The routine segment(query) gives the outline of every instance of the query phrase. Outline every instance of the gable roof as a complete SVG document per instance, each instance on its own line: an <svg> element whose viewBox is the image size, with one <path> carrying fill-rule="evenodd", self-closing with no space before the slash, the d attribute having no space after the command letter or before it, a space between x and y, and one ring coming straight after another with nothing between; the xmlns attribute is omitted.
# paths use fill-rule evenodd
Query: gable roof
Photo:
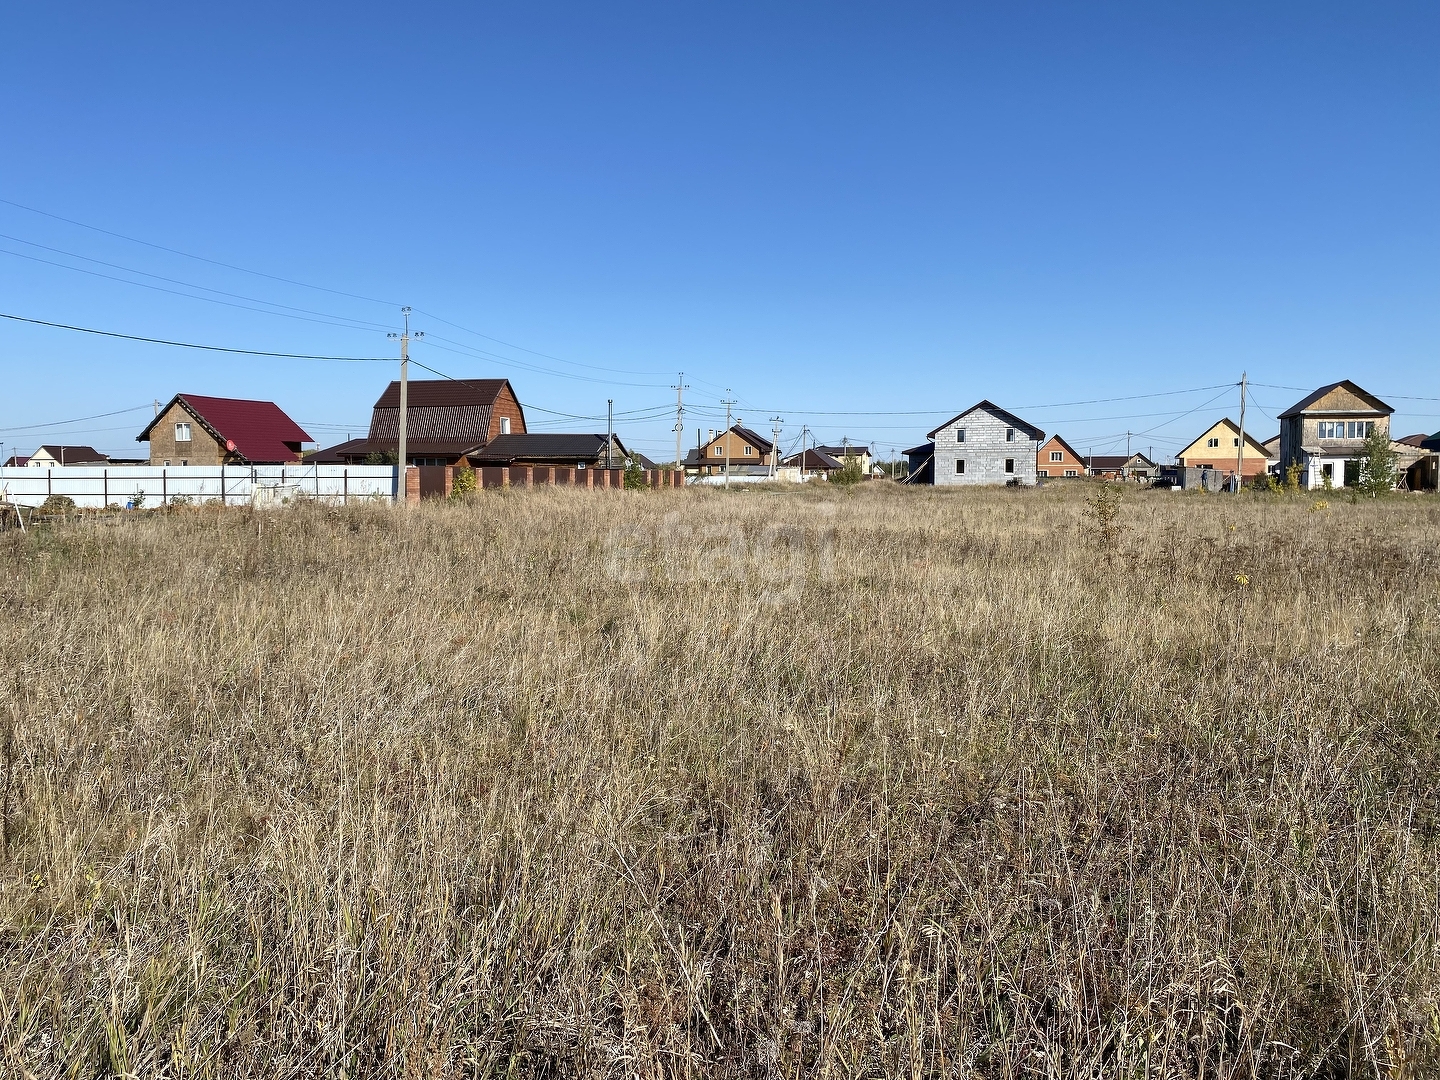
<svg viewBox="0 0 1440 1080"><path fill-rule="evenodd" d="M857 457L871 454L870 448L864 444L851 444L847 447L842 445L834 446L824 444L814 448L839 460L848 454Z"/></svg>
<svg viewBox="0 0 1440 1080"><path fill-rule="evenodd" d="M1042 453L1051 442L1056 442L1073 457L1083 462L1086 458L1057 433L1049 437L1049 439L1039 448Z"/></svg>
<svg viewBox="0 0 1440 1080"><path fill-rule="evenodd" d="M801 454L797 453L785 459L783 463L788 466L794 465L806 469L816 469L839 470L845 467L842 462L820 448L808 448Z"/></svg>
<svg viewBox="0 0 1440 1080"><path fill-rule="evenodd" d="M1238 425L1229 418L1225 417L1209 427L1176 454L1177 459L1188 456L1193 448L1212 431L1219 427L1226 427L1238 437L1240 433ZM1244 437L1245 445L1258 452L1260 456L1268 459L1271 455L1268 449L1251 435L1247 432ZM1232 446L1217 449L1228 451L1236 448ZM1217 448L1208 448L1211 452Z"/></svg>
<svg viewBox="0 0 1440 1080"><path fill-rule="evenodd" d="M1423 433L1417 433L1394 440L1397 443L1419 449L1424 449L1426 441L1431 438Z"/></svg>
<svg viewBox="0 0 1440 1080"><path fill-rule="evenodd" d="M300 443L315 441L272 401L225 398L178 393L137 437L136 441L149 441L151 431L175 404L179 403L222 445L234 444L234 451L247 461L254 463L281 463L295 460Z"/></svg>
<svg viewBox="0 0 1440 1080"><path fill-rule="evenodd" d="M933 439L938 432L977 410L985 409L1011 426L1026 430L1038 442L1045 442L1045 432L1009 412L998 407L988 400L982 400L970 408L948 420L927 433L927 438Z"/></svg>
<svg viewBox="0 0 1440 1080"><path fill-rule="evenodd" d="M1311 406L1336 389L1343 389L1371 405L1370 411L1386 415L1394 413L1394 409L1350 380L1342 380L1317 389L1284 412L1278 414L1281 420L1295 416L1308 410ZM1350 412L1367 410L1345 410Z"/></svg>
<svg viewBox="0 0 1440 1080"><path fill-rule="evenodd" d="M100 462L108 462L108 456L89 446L84 446L53 444L46 444L39 447L34 456L38 456L42 451L55 460L67 464L84 464Z"/></svg>
<svg viewBox="0 0 1440 1080"><path fill-rule="evenodd" d="M930 441L905 450L900 452L908 456L922 454L933 454L934 450L934 442Z"/></svg>
<svg viewBox="0 0 1440 1080"><path fill-rule="evenodd" d="M407 380L407 409L463 405L474 406L493 405L502 390L508 386L508 379L459 379ZM398 409L400 385L398 379L390 382L375 404L374 408Z"/></svg>
<svg viewBox="0 0 1440 1080"><path fill-rule="evenodd" d="M773 443L755 431L737 423L730 429L755 446L763 453L769 452L773 447Z"/></svg>
<svg viewBox="0 0 1440 1080"><path fill-rule="evenodd" d="M14 467L25 466L31 458L27 455L13 455L4 462L4 467Z"/></svg>
<svg viewBox="0 0 1440 1080"><path fill-rule="evenodd" d="M1146 467L1155 468L1156 464L1143 454L1138 452L1128 455L1092 455L1087 458L1083 458L1091 469L1110 470L1118 470L1139 462Z"/></svg>
<svg viewBox="0 0 1440 1080"><path fill-rule="evenodd" d="M607 436L603 433L536 433L501 435L471 455L476 462L482 464L507 464L516 460L552 461L556 462L599 461L604 457ZM614 438L614 459L618 468L630 454L616 434Z"/></svg>

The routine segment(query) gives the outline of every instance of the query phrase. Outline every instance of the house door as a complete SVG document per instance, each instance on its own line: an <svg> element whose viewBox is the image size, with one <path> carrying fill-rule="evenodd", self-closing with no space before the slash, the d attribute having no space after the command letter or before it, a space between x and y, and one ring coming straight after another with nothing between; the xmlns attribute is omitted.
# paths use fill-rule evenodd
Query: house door
<svg viewBox="0 0 1440 1080"><path fill-rule="evenodd" d="M1344 483L1346 487L1358 486L1360 478L1359 474L1360 470L1360 461L1352 459L1348 459L1344 461Z"/></svg>
<svg viewBox="0 0 1440 1080"><path fill-rule="evenodd" d="M1334 474L1334 467L1333 462L1323 462L1321 468L1322 479L1333 484Z"/></svg>

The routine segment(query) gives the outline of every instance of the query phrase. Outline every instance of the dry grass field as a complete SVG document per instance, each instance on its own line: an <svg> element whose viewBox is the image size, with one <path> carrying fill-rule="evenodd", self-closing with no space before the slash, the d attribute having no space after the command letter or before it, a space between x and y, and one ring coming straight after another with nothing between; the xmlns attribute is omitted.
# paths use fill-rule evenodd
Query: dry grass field
<svg viewBox="0 0 1440 1080"><path fill-rule="evenodd" d="M0 862L0 1075L19 1077L923 1076L1030 1077L1435 1076L1440 1070L1440 880L1437 851L1440 690L1440 501L1125 493L1115 537L1084 516L1087 488L947 493L876 484L832 491L484 492L463 504L251 512L200 507L0 534L0 631L3 635L3 858Z"/></svg>

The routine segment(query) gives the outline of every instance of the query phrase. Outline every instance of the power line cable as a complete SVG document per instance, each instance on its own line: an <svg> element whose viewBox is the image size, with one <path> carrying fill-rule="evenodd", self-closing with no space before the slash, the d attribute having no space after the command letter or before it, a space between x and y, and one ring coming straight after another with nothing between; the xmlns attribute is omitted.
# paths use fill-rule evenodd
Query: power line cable
<svg viewBox="0 0 1440 1080"><path fill-rule="evenodd" d="M137 238L41 210L8 199L0 198L1 203L85 229L216 266L314 290L393 307L402 306L393 302L363 295L316 285L255 270L234 264L198 255Z"/></svg>
<svg viewBox="0 0 1440 1080"><path fill-rule="evenodd" d="M16 242L48 252L173 284L246 301L353 324L358 328L364 327L382 331L390 331L391 325L355 319L346 316L289 305L214 288L179 279L172 278L53 247L0 232L0 239ZM42 260L35 260L59 267L83 272L82 268L67 266ZM25 258L22 253L0 250L9 255ZM126 282L130 284L143 284L138 282Z"/></svg>
<svg viewBox="0 0 1440 1080"><path fill-rule="evenodd" d="M61 329L93 335L195 350L265 357L319 361L352 362L395 362L395 357L364 357L317 355L235 348L169 340L58 323L0 312L0 317L12 321Z"/></svg>
<svg viewBox="0 0 1440 1080"><path fill-rule="evenodd" d="M48 428L57 427L125 414L150 408L152 404L148 402L139 406L73 419L30 425L20 428L8 428L0 429L0 434L6 434L16 432L32 432Z"/></svg>

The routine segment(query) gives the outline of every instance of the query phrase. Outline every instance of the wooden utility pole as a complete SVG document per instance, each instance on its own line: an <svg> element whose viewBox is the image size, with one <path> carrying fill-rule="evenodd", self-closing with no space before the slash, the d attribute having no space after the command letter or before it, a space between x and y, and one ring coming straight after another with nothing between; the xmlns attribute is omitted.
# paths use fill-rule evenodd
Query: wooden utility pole
<svg viewBox="0 0 1440 1080"><path fill-rule="evenodd" d="M771 418L774 440L772 444L770 470L769 474L772 479L778 477L780 433L782 429L783 419L777 416Z"/></svg>
<svg viewBox="0 0 1440 1080"><path fill-rule="evenodd" d="M407 461L408 354L408 346L412 336L408 324L411 308L407 306L401 309L404 320L404 330L401 334L390 333L387 337L399 340L401 353L399 397L397 452L398 479L395 500L402 503L405 499L405 484ZM412 337L423 338L423 332L418 332Z"/></svg>
<svg viewBox="0 0 1440 1080"><path fill-rule="evenodd" d="M1234 489L1234 493L1238 495L1241 489L1244 442L1244 435L1247 383L1247 372L1242 372L1242 378L1240 384L1241 401L1240 408L1239 435L1237 453L1237 460Z"/></svg>

